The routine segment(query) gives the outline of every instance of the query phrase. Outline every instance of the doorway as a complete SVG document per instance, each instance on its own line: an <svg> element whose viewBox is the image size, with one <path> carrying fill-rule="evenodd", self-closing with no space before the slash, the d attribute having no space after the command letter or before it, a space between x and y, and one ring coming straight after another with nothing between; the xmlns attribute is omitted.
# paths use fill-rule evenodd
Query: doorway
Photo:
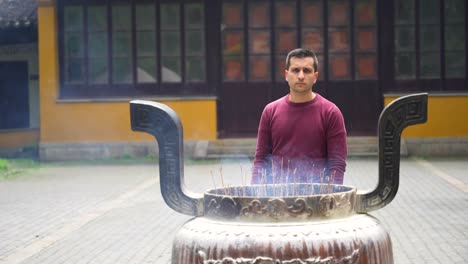
<svg viewBox="0 0 468 264"><path fill-rule="evenodd" d="M29 103L28 80L28 65L26 61L2 61L0 64L0 129L8 129L29 128Z"/></svg>

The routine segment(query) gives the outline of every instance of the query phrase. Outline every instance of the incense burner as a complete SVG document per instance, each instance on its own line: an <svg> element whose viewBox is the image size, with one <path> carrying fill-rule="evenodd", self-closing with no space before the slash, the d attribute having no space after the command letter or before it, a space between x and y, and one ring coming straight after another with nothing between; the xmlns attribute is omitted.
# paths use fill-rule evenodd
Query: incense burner
<svg viewBox="0 0 468 264"><path fill-rule="evenodd" d="M137 100L130 102L132 129L149 133L154 135L159 145L160 178L162 195L167 205L176 211L195 217L183 225L176 235L173 243L172 256L172 264L299 264L322 263L394 263L390 236L378 221L367 213L383 207L392 201L399 188L400 136L403 129L410 125L426 122L427 118L427 94L416 94L399 98L384 109L380 116L378 125L379 147L379 180L375 189L369 192L358 192L354 186L307 183L256 185L211 189L202 194L191 193L183 188L182 127L179 118L174 111L165 105L153 102Z"/></svg>

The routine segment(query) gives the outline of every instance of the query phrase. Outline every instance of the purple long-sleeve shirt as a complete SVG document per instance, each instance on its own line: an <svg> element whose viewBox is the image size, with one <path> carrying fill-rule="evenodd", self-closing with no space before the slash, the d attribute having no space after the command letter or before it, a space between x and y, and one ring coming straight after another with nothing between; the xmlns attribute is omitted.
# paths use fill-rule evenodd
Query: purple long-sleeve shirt
<svg viewBox="0 0 468 264"><path fill-rule="evenodd" d="M347 150L346 141L346 131L343 117L338 107L318 94L312 101L303 103L294 103L289 101L289 94L267 105L262 114L258 131L257 146L254 163L252 179L252 184L290 182L327 182L326 176L331 176L335 184L342 184L346 165Z"/></svg>

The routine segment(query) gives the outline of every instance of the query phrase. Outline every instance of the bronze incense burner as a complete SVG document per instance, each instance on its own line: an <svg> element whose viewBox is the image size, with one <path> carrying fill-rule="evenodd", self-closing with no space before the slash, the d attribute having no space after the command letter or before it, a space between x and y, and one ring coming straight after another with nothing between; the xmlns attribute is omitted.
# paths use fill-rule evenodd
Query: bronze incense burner
<svg viewBox="0 0 468 264"><path fill-rule="evenodd" d="M136 100L130 103L132 130L150 133L155 136L159 145L160 183L162 195L166 203L175 211L195 217L184 224L177 234L173 243L172 264L300 264L323 263L394 263L390 236L381 225L378 220L367 213L383 207L391 202L397 193L399 184L400 138L402 129L410 125L426 122L427 118L427 94L417 94L399 98L384 109L380 116L378 125L379 147L379 180L377 186L372 192L360 193L352 186L311 183L301 183L257 185L210 189L203 194L190 193L183 188L183 156L182 127L179 119L174 111L165 105L153 102Z"/></svg>

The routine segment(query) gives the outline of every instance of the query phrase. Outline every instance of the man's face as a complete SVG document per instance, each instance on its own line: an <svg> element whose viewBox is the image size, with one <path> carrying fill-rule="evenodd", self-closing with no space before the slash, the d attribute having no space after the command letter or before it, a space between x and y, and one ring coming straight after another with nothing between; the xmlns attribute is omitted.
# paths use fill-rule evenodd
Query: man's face
<svg viewBox="0 0 468 264"><path fill-rule="evenodd" d="M312 87L315 83L318 77L318 72L315 72L313 65L315 60L311 57L307 57L303 58L292 57L290 60L290 65L289 69L285 70L285 78L289 85L291 92L302 93L308 92Z"/></svg>

